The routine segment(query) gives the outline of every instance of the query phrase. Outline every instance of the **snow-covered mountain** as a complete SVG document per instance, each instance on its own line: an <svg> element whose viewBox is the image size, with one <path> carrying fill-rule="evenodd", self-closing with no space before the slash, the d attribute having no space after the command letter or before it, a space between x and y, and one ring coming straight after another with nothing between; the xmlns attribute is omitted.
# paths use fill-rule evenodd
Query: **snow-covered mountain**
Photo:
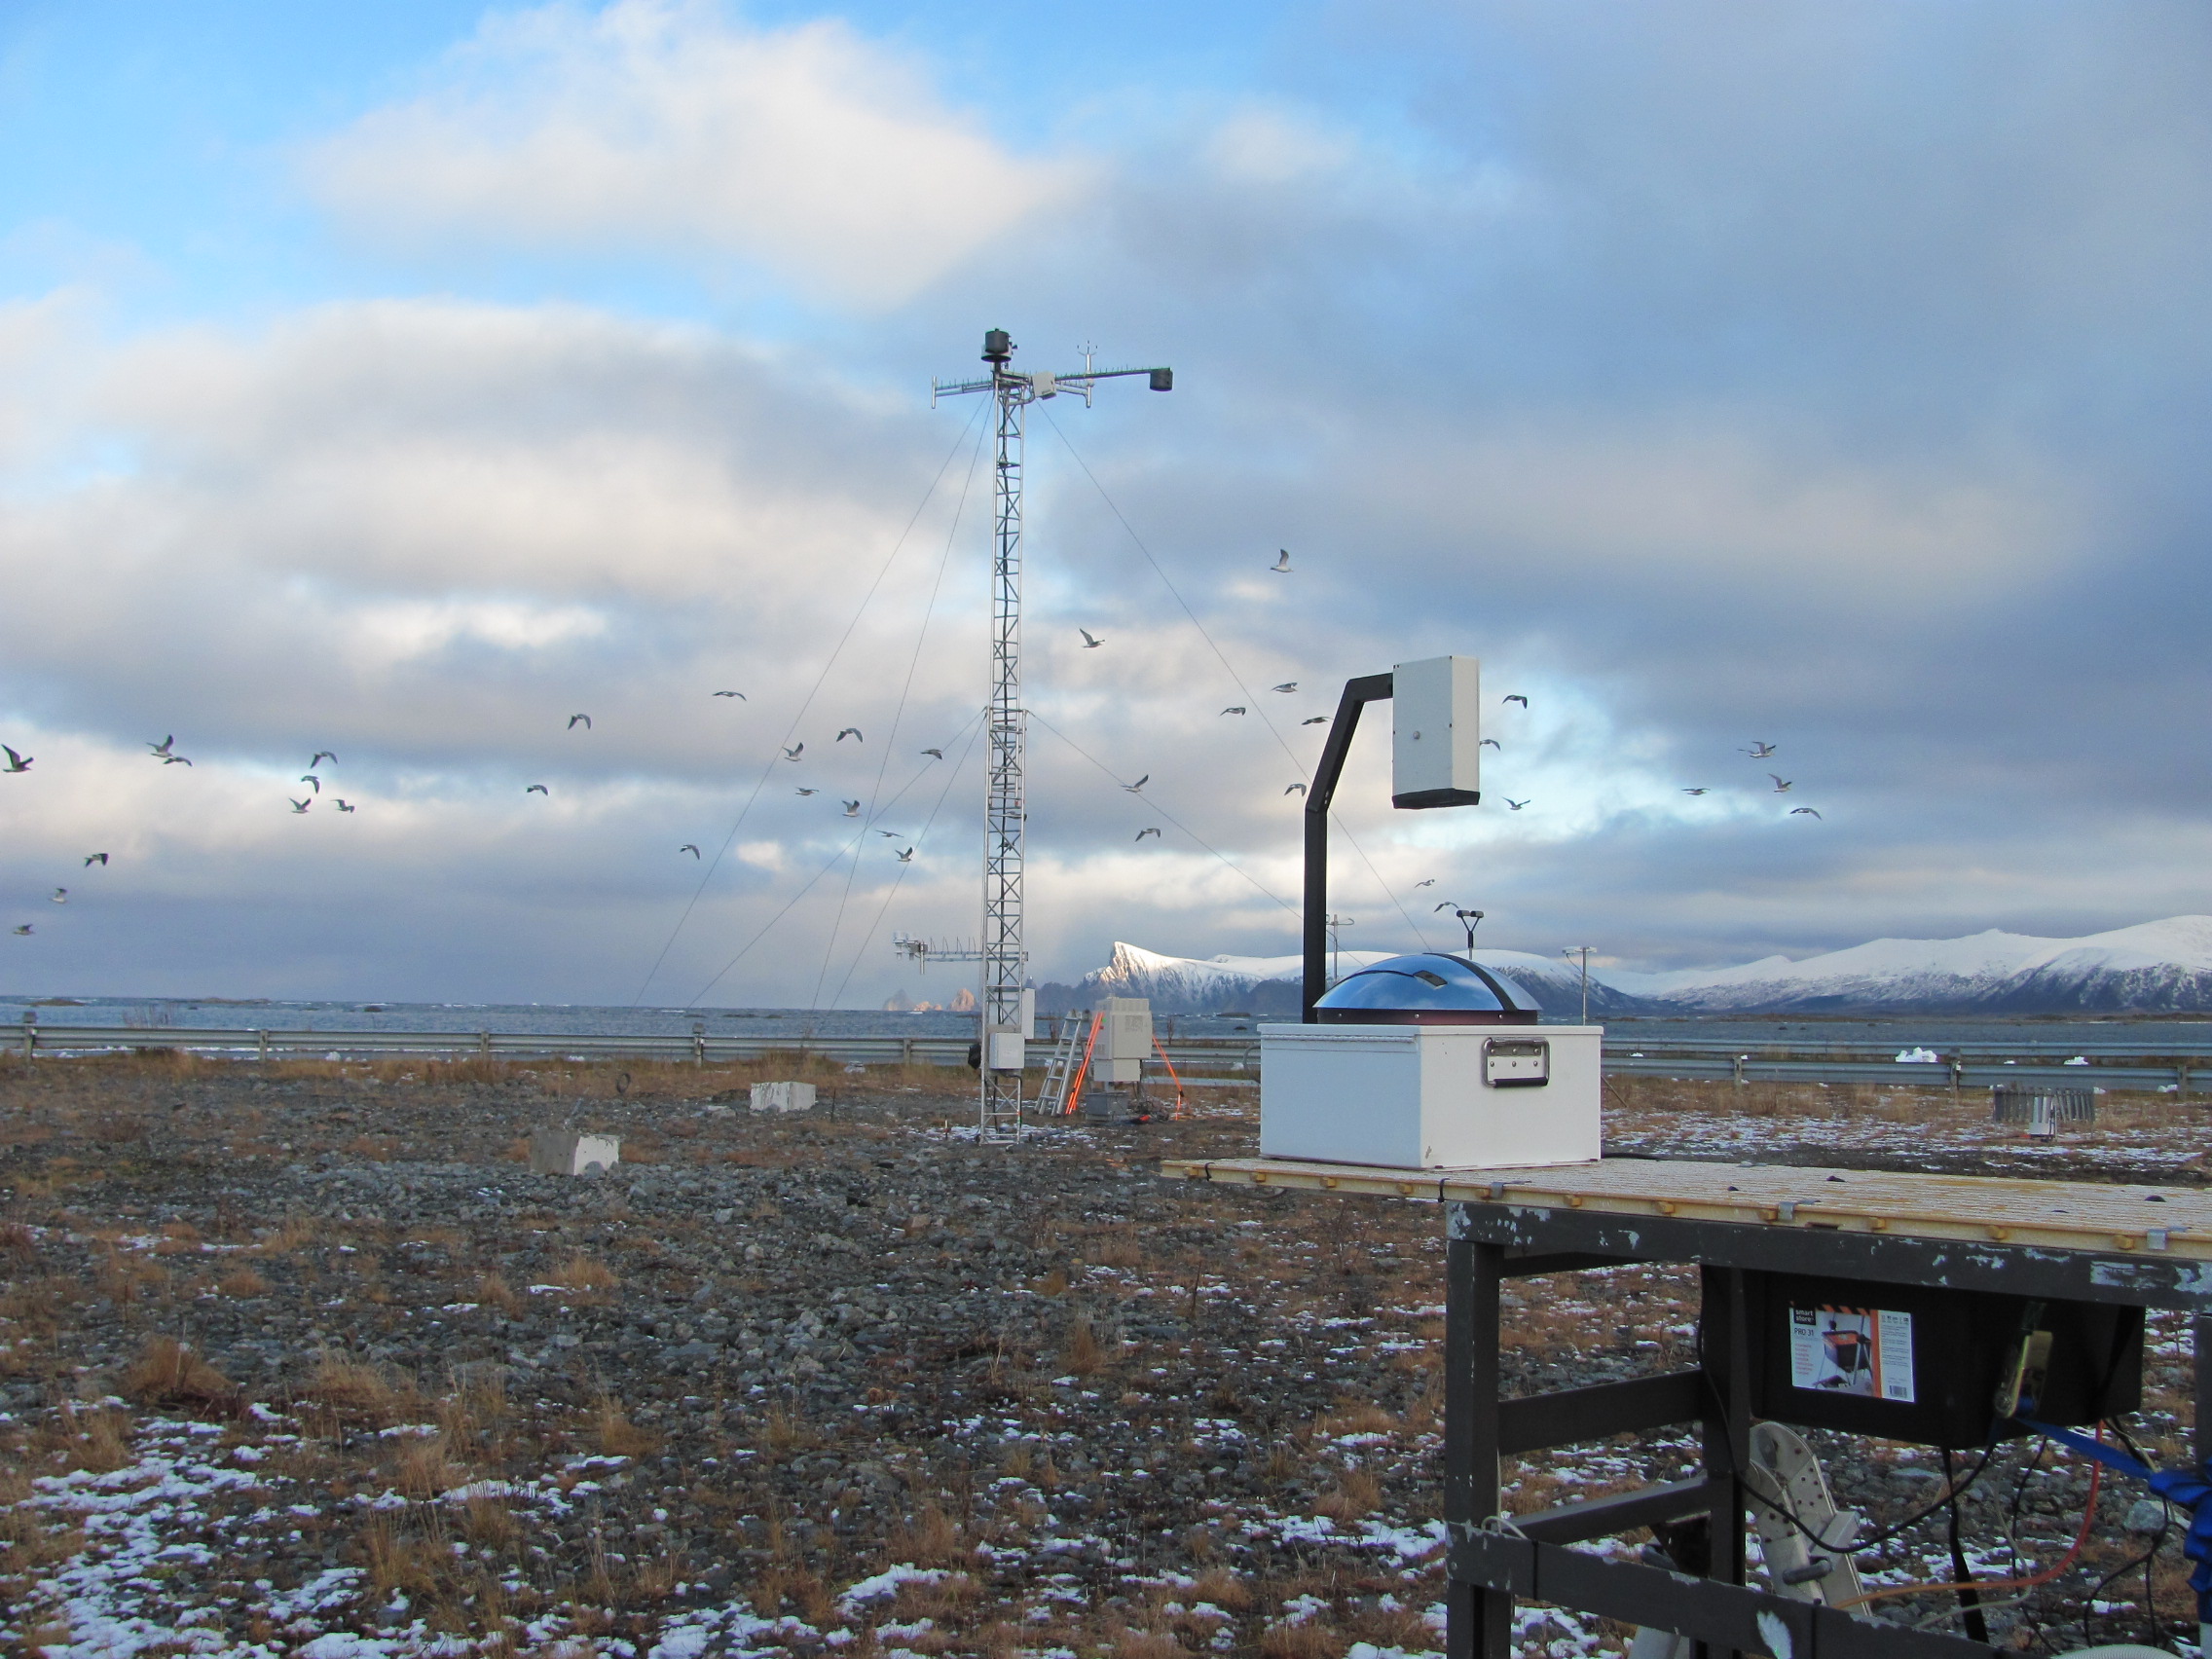
<svg viewBox="0 0 2212 1659"><path fill-rule="evenodd" d="M2044 939L1994 931L1955 940L1885 939L1798 960L1776 956L1733 967L1650 973L1594 969L1589 992L1592 1014L1837 1013L2014 1014L2212 1012L2212 916L2183 916L2075 939ZM1075 984L1040 987L1041 1008L1089 1007L1106 995L1145 996L1160 1013L1208 1013L1235 1009L1263 1016L1296 1014L1302 960L1298 956L1179 958L1118 942L1108 965ZM1578 970L1565 962L1513 951L1480 951L1477 960L1519 983L1553 1015L1573 1014L1579 1004ZM1341 966L1365 965L1391 953L1344 951Z"/></svg>
<svg viewBox="0 0 2212 1659"><path fill-rule="evenodd" d="M1211 1013L1235 1010L1261 1015L1295 1015L1301 1007L1301 956L1244 957L1224 955L1202 960L1167 956L1118 940L1108 965L1071 986L1050 985L1039 988L1041 1008L1093 1007L1098 997L1146 996L1157 1013ZM1579 1008L1579 970L1523 952L1477 951L1480 964L1519 984L1549 1013L1573 1014ZM1629 999L1592 977L1591 1012L1624 1012ZM1399 953L1345 950L1336 957L1340 971L1347 972Z"/></svg>
<svg viewBox="0 0 2212 1659"><path fill-rule="evenodd" d="M1957 940L1882 940L1795 961L1778 956L1731 968L1646 974L1606 971L1607 982L1652 1009L1696 1013L1760 1011L1824 1012L1848 1010L2012 1014L2038 1013L2212 1011L2212 916L2183 916L2075 939L2044 939L1991 931Z"/></svg>

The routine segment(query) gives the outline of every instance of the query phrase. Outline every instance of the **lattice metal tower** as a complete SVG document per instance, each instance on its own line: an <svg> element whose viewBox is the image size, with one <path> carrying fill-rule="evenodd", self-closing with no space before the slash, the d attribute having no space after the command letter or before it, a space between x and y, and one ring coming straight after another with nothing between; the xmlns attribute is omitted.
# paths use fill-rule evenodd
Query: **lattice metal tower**
<svg viewBox="0 0 2212 1659"><path fill-rule="evenodd" d="M1162 367L1096 370L1087 350L1083 371L1065 374L1013 371L1009 366L1014 348L1008 331L993 328L985 333L982 358L991 366L988 378L949 384L933 382L933 404L940 397L988 391L994 399L995 440L992 602L992 681L989 712L979 1011L980 1029L979 1129L985 1139L1010 1139L1021 1129L1022 1073L1028 1029L1023 993L1028 976L1023 935L1026 713L1020 698L1020 613L1022 564L1022 508L1026 413L1029 403L1065 393L1082 395L1088 407L1097 381L1146 374L1154 390L1172 390L1172 370Z"/></svg>

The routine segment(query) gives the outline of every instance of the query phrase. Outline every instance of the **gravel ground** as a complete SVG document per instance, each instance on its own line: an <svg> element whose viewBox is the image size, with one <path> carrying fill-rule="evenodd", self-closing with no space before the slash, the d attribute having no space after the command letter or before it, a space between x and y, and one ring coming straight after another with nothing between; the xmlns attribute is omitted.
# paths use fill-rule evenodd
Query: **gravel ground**
<svg viewBox="0 0 2212 1659"><path fill-rule="evenodd" d="M1438 1649L1441 1250L1433 1208L1161 1181L1158 1158L1250 1151L1251 1106L1226 1099L1187 1122L1045 1130L1016 1149L980 1147L952 1127L972 1107L945 1075L844 1077L809 1116L751 1115L741 1073L666 1067L229 1064L161 1058L0 1065L0 1183L9 1195L0 1301L0 1584L9 1641L62 1655L307 1652L313 1658L491 1651L691 1656L735 1651L1169 1656L1252 1650L1278 1659L1370 1659ZM1509 1328L1515 1391L1605 1380L1694 1362L1694 1286L1676 1270L1623 1269L1516 1285ZM2003 1451L1963 1501L1980 1573L2054 1562L2080 1523L2087 1485L2072 1460ZM2069 1572L1991 1620L2017 1646L2145 1634L2142 1567L2096 1596L2095 1580L2145 1551L2109 1484L2089 1541ZM1616 1139L1679 1148L1692 1120L1741 1155L1745 1123L1768 1155L1839 1157L1827 1115L1740 1111L1725 1091L1619 1102ZM1691 1470L1695 1445L1659 1434L1510 1468L1515 1510ZM1900 1517L1942 1489L1933 1454L1823 1440L1842 1501ZM623 1134L625 1163L603 1179L531 1175L520 1144L533 1128L566 1124ZM2184 1333L2158 1325L2142 1439L2179 1451ZM1949 1578L1950 1559L1932 1521L1862 1559L1877 1582ZM1620 1647L1618 1628L1529 1607L1524 1646L1556 1659ZM1956 1151L1967 1129L1882 1106L1867 1157ZM2172 1536L2153 1564L2169 1623L2189 1604ZM1891 1602L1896 1616L1952 1616L1947 1596Z"/></svg>

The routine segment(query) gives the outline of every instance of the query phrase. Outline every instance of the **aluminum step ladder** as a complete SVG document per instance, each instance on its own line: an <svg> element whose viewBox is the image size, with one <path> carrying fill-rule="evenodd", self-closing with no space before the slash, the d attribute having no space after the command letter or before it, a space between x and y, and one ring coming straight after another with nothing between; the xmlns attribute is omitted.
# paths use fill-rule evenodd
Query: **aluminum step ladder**
<svg viewBox="0 0 2212 1659"><path fill-rule="evenodd" d="M1061 1015L1059 1038L1048 1063L1034 1110L1040 1118L1059 1116L1066 1111L1068 1090L1083 1051L1083 1037L1093 1021L1088 1011Z"/></svg>

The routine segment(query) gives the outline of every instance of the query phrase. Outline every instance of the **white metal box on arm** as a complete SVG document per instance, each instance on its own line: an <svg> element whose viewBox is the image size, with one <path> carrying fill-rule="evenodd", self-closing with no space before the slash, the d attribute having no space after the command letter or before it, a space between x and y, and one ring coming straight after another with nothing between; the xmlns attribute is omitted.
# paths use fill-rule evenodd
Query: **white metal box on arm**
<svg viewBox="0 0 2212 1659"><path fill-rule="evenodd" d="M1422 954L1380 962L1345 979L1316 1005L1317 1024L1262 1024L1262 1156L1425 1169L1595 1162L1602 1155L1602 1026L1535 1024L1535 1005L1517 987L1461 957Z"/></svg>

